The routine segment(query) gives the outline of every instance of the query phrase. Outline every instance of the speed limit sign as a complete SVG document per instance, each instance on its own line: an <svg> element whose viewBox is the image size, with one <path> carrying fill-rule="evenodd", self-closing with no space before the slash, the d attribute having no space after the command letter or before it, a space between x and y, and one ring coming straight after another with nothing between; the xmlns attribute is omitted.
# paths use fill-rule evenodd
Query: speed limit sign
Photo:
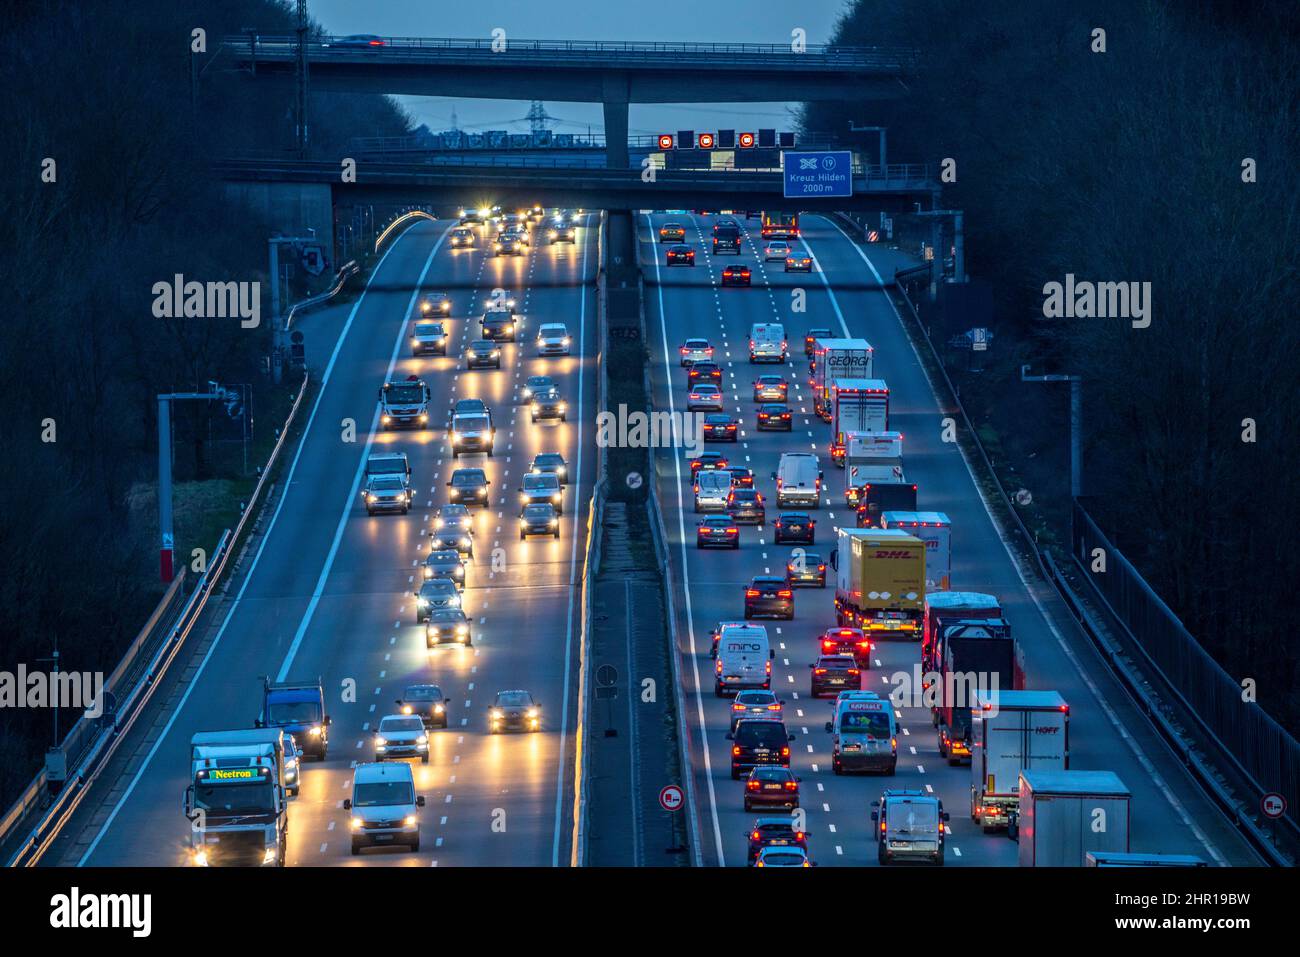
<svg viewBox="0 0 1300 957"><path fill-rule="evenodd" d="M669 785L662 788L659 794L659 803L664 810L672 812L680 810L684 802L683 790L678 785Z"/></svg>

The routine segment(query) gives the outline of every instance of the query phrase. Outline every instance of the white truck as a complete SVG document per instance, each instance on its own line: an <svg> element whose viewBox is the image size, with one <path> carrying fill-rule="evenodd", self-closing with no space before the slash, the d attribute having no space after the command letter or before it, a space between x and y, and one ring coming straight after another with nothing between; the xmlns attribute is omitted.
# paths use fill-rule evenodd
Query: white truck
<svg viewBox="0 0 1300 957"><path fill-rule="evenodd" d="M189 857L195 866L226 865L284 866L287 846L287 797L284 773L286 744L284 732L279 728L254 729L195 733L191 740L191 769L184 799L184 813L191 823Z"/></svg>
<svg viewBox="0 0 1300 957"><path fill-rule="evenodd" d="M902 433L889 431L871 432L848 431L845 435L845 499L847 504L856 507L860 488L870 483L901 482L905 481L902 456Z"/></svg>
<svg viewBox="0 0 1300 957"><path fill-rule="evenodd" d="M1024 771L1063 771L1069 769L1069 706L1056 691L985 690L975 693L971 709L971 819L987 833L1007 825L1010 813L1018 808L1020 774Z"/></svg>
<svg viewBox="0 0 1300 957"><path fill-rule="evenodd" d="M925 542L927 550L926 568L927 574L927 592L944 591L950 589L951 567L951 523L946 513L891 510L881 513L881 528L898 528Z"/></svg>
<svg viewBox="0 0 1300 957"><path fill-rule="evenodd" d="M813 390L815 412L826 421L831 419L830 386L836 379L867 379L872 378L873 348L866 340L858 338L832 338L815 340L811 362L811 385Z"/></svg>
<svg viewBox="0 0 1300 957"><path fill-rule="evenodd" d="M887 433L889 426L889 387L883 379L837 378L830 385L832 438L830 449L833 464L844 467L846 454L846 434L850 432L875 433Z"/></svg>
<svg viewBox="0 0 1300 957"><path fill-rule="evenodd" d="M1019 780L1019 807L1008 828L1019 844L1019 866L1083 867L1088 852L1129 852L1131 793L1118 776L1110 771L1023 771Z"/></svg>

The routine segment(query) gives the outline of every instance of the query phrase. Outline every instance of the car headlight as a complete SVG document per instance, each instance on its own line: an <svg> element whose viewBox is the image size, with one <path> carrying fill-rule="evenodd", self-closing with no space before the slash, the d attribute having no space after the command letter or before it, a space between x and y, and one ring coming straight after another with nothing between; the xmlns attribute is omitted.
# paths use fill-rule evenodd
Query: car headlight
<svg viewBox="0 0 1300 957"><path fill-rule="evenodd" d="M318 737L322 734L322 729L320 725L313 725L309 730L309 735L314 737Z"/></svg>
<svg viewBox="0 0 1300 957"><path fill-rule="evenodd" d="M403 825L408 828L416 827L418 823L418 819L416 815L409 815L404 818Z"/></svg>
<svg viewBox="0 0 1300 957"><path fill-rule="evenodd" d="M428 603L426 599L421 597L422 598L417 598L417 605L422 608L427 606Z"/></svg>
<svg viewBox="0 0 1300 957"><path fill-rule="evenodd" d="M453 444L459 443L461 441L461 437L457 432L452 432L450 438Z"/></svg>
<svg viewBox="0 0 1300 957"><path fill-rule="evenodd" d="M468 547L470 544L470 539L467 537L462 537L460 540L460 545L463 547ZM463 574L463 568L462 571Z"/></svg>
<svg viewBox="0 0 1300 957"><path fill-rule="evenodd" d="M204 850L199 850L194 852L191 859L194 866L203 867L207 867L209 862L207 852Z"/></svg>
<svg viewBox="0 0 1300 957"><path fill-rule="evenodd" d="M521 526L526 526L528 521L526 517L521 516L519 522Z"/></svg>
<svg viewBox="0 0 1300 957"><path fill-rule="evenodd" d="M382 737L377 735L374 740L375 745L378 747L384 747L387 743L386 739Z"/></svg>
<svg viewBox="0 0 1300 957"><path fill-rule="evenodd" d="M420 735L417 739L417 744L427 744L428 739L426 735Z"/></svg>
<svg viewBox="0 0 1300 957"><path fill-rule="evenodd" d="M500 350L494 349L491 353L491 357L495 358L500 356Z"/></svg>
<svg viewBox="0 0 1300 957"><path fill-rule="evenodd" d="M553 503L558 503L561 499L560 493L556 493L552 495L551 499Z"/></svg>
<svg viewBox="0 0 1300 957"><path fill-rule="evenodd" d="M539 716L539 709L533 708L528 709L527 716L530 718L535 718Z"/></svg>
<svg viewBox="0 0 1300 957"><path fill-rule="evenodd" d="M459 635L464 635L468 634L468 626L465 624L459 624L456 629L456 633ZM437 710L439 714L442 710L442 706L438 706Z"/></svg>
<svg viewBox="0 0 1300 957"><path fill-rule="evenodd" d="M352 817L350 820L350 828L353 830L360 830L363 826L363 822L361 818L357 817Z"/></svg>
<svg viewBox="0 0 1300 957"><path fill-rule="evenodd" d="M387 424L391 421L391 417L387 414L382 415L382 423Z"/></svg>
<svg viewBox="0 0 1300 957"><path fill-rule="evenodd" d="M557 519L551 518L548 523L549 527L555 527L557 523Z"/></svg>
<svg viewBox="0 0 1300 957"><path fill-rule="evenodd" d="M501 719L503 715L502 711L498 708L492 708L490 711L490 717L495 720Z"/></svg>
<svg viewBox="0 0 1300 957"><path fill-rule="evenodd" d="M444 713L445 709L442 704L435 705L433 710L435 714L440 714Z"/></svg>
<svg viewBox="0 0 1300 957"><path fill-rule="evenodd" d="M278 851L276 847L266 848L264 853L263 862L264 864L273 862L276 858Z"/></svg>
<svg viewBox="0 0 1300 957"><path fill-rule="evenodd" d="M571 342L570 338L566 336L562 340L562 345L569 346Z"/></svg>
<svg viewBox="0 0 1300 957"><path fill-rule="evenodd" d="M450 607L461 607L461 601L459 597L452 597L448 599L448 603Z"/></svg>

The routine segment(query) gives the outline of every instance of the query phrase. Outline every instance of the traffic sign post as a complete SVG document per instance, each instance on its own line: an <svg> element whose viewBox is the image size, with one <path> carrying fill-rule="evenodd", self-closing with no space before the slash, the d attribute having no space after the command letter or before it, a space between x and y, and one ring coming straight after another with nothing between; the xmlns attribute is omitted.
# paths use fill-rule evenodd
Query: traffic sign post
<svg viewBox="0 0 1300 957"><path fill-rule="evenodd" d="M680 853L685 851L685 845L679 841L677 833L677 812L683 808L685 802L683 789L677 785L666 785L660 790L658 798L661 808L669 813L672 836L672 846L666 849L666 853Z"/></svg>
<svg viewBox="0 0 1300 957"><path fill-rule="evenodd" d="M852 197L852 154L848 151L820 151L810 152L783 150L781 154L783 173L783 196L787 198Z"/></svg>
<svg viewBox="0 0 1300 957"><path fill-rule="evenodd" d="M1276 792L1266 792L1261 799L1261 812L1271 821L1272 843L1277 844L1277 820L1285 814L1287 809L1287 802L1283 794Z"/></svg>

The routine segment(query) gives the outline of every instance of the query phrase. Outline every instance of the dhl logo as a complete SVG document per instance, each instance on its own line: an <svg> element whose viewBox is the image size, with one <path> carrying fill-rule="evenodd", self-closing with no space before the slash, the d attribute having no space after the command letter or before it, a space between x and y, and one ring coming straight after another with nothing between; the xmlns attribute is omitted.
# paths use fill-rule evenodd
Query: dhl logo
<svg viewBox="0 0 1300 957"><path fill-rule="evenodd" d="M874 558L893 559L907 559L916 557L913 552L904 550L878 550L874 554Z"/></svg>

